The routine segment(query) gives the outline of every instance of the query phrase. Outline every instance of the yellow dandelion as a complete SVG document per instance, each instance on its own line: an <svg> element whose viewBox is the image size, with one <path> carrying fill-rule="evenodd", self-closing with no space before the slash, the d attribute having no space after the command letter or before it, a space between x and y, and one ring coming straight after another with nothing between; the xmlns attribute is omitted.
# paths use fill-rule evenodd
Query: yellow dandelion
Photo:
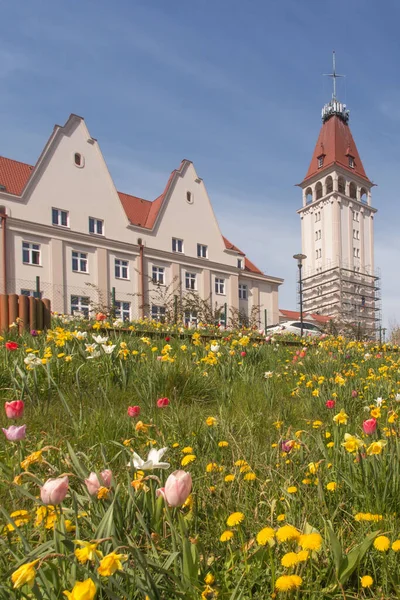
<svg viewBox="0 0 400 600"><path fill-rule="evenodd" d="M279 542L283 542L300 539L299 538L300 536L300 532L292 525L288 524L283 526L278 529L276 533L276 537Z"/></svg>
<svg viewBox="0 0 400 600"><path fill-rule="evenodd" d="M221 542L225 542L229 541L233 538L234 534L232 531L226 530L221 534L220 539Z"/></svg>
<svg viewBox="0 0 400 600"><path fill-rule="evenodd" d="M373 544L375 549L379 551L380 552L386 552L390 547L390 541L388 537L383 535L384 536L379 536L375 539Z"/></svg>
<svg viewBox="0 0 400 600"><path fill-rule="evenodd" d="M186 466L192 462L196 460L196 455L192 454L188 454L183 457L181 461L181 466Z"/></svg>
<svg viewBox="0 0 400 600"><path fill-rule="evenodd" d="M373 584L373 579L372 577L368 575L365 575L360 578L361 586L364 588L368 588L372 586Z"/></svg>
<svg viewBox="0 0 400 600"><path fill-rule="evenodd" d="M220 441L218 444L219 447L222 448L230 446L228 445L230 444L226 441Z"/></svg>
<svg viewBox="0 0 400 600"><path fill-rule="evenodd" d="M303 550L313 550L317 551L321 548L322 544L322 536L318 533L311 533L309 534L304 534L300 535L298 542Z"/></svg>
<svg viewBox="0 0 400 600"><path fill-rule="evenodd" d="M398 539L393 542L391 547L393 551L397 552L400 551L400 540Z"/></svg>
<svg viewBox="0 0 400 600"><path fill-rule="evenodd" d="M293 494L297 493L298 489L296 486L289 486L287 489L287 493L292 494Z"/></svg>
<svg viewBox="0 0 400 600"><path fill-rule="evenodd" d="M229 528L230 527L236 526L243 522L244 518L245 518L243 513L239 512L233 512L228 518L226 522Z"/></svg>
<svg viewBox="0 0 400 600"><path fill-rule="evenodd" d="M335 482L330 482L326 485L326 489L331 492L334 492L337 488L337 483Z"/></svg>
<svg viewBox="0 0 400 600"><path fill-rule="evenodd" d="M261 545L266 545L269 541L273 539L275 535L275 532L273 528L269 527L265 527L257 534L256 539L258 544Z"/></svg>
<svg viewBox="0 0 400 600"><path fill-rule="evenodd" d="M282 557L281 562L282 566L288 568L290 568L298 564L298 557L296 553L294 552L288 552Z"/></svg>
<svg viewBox="0 0 400 600"><path fill-rule="evenodd" d="M233 474L229 474L225 476L224 481L227 482L233 482L235 478L235 475Z"/></svg>

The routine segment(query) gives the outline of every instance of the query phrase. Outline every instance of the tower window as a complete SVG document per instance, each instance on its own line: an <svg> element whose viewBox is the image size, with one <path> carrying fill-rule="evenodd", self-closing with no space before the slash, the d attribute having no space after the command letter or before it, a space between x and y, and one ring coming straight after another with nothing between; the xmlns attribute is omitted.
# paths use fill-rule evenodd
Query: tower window
<svg viewBox="0 0 400 600"><path fill-rule="evenodd" d="M316 184L315 190L316 194L316 199L318 199L322 198L323 192L321 181Z"/></svg>
<svg viewBox="0 0 400 600"><path fill-rule="evenodd" d="M345 182L343 177L339 177L338 180L338 192L344 194L345 194Z"/></svg>
<svg viewBox="0 0 400 600"><path fill-rule="evenodd" d="M333 180L331 176L328 176L325 181L326 189L326 194L333 192Z"/></svg>
<svg viewBox="0 0 400 600"><path fill-rule="evenodd" d="M187 191L186 194L186 199L189 204L192 204L193 202L193 195L191 191Z"/></svg>
<svg viewBox="0 0 400 600"><path fill-rule="evenodd" d="M313 199L313 195L312 190L311 188L307 188L306 193L305 191L306 200L306 204L312 203Z"/></svg>
<svg viewBox="0 0 400 600"><path fill-rule="evenodd" d="M83 156L79 153L75 153L74 156L74 163L76 167L82 168L84 165L84 160Z"/></svg>
<svg viewBox="0 0 400 600"><path fill-rule="evenodd" d="M349 188L349 194L352 199L356 199L357 195L357 190L356 185L352 182L351 181Z"/></svg>
<svg viewBox="0 0 400 600"><path fill-rule="evenodd" d="M317 158L318 162L318 168L322 168L323 167L324 157L323 155L322 155Z"/></svg>
<svg viewBox="0 0 400 600"><path fill-rule="evenodd" d="M355 168L354 157L350 156L349 157L349 167L353 169Z"/></svg>

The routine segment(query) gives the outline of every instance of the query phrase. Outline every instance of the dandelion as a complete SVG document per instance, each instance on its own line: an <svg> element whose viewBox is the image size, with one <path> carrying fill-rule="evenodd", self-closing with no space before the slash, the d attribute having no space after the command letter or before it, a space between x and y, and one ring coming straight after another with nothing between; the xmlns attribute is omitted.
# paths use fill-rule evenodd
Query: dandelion
<svg viewBox="0 0 400 600"><path fill-rule="evenodd" d="M225 542L229 541L233 538L234 534L232 531L228 530L226 530L221 534L220 539L221 542Z"/></svg>
<svg viewBox="0 0 400 600"><path fill-rule="evenodd" d="M239 512L233 512L228 518L226 522L227 526L229 527L233 527L238 525L243 522L244 518L245 518L243 513Z"/></svg>
<svg viewBox="0 0 400 600"><path fill-rule="evenodd" d="M225 476L224 481L228 483L231 482L233 482L235 478L235 475L233 474L229 474Z"/></svg>
<svg viewBox="0 0 400 600"><path fill-rule="evenodd" d="M245 480L243 481L253 481L257 478L255 473L253 472L248 472L250 473L246 473L243 479Z"/></svg>
<svg viewBox="0 0 400 600"><path fill-rule="evenodd" d="M326 489L331 492L334 492L337 488L337 483L335 482L330 482L326 485Z"/></svg>
<svg viewBox="0 0 400 600"><path fill-rule="evenodd" d="M192 454L188 454L183 457L181 461L181 466L186 466L192 462L196 460L196 455Z"/></svg>
<svg viewBox="0 0 400 600"><path fill-rule="evenodd" d="M275 532L273 528L269 527L265 527L257 534L256 539L258 544L261 545L266 545L269 541L273 539L275 535Z"/></svg>
<svg viewBox="0 0 400 600"><path fill-rule="evenodd" d="M394 552L396 552L400 551L400 541L399 539L394 541L391 547Z"/></svg>
<svg viewBox="0 0 400 600"><path fill-rule="evenodd" d="M277 591L285 592L294 590L300 587L302 583L302 578L297 575L284 575L279 577L276 581L275 586Z"/></svg>
<svg viewBox="0 0 400 600"><path fill-rule="evenodd" d="M193 452L193 448L189 446L185 447L180 451L184 454L192 454ZM172 447L178 447L179 445L177 444Z"/></svg>
<svg viewBox="0 0 400 600"><path fill-rule="evenodd" d="M282 566L287 567L285 568L290 568L298 564L298 555L294 552L290 552L288 553L287 553L282 557L281 562Z"/></svg>
<svg viewBox="0 0 400 600"><path fill-rule="evenodd" d="M286 517L286 515L284 514L279 514L277 517L277 521L280 522L284 521Z"/></svg>
<svg viewBox="0 0 400 600"><path fill-rule="evenodd" d="M300 537L300 532L293 526L289 524L283 526L278 529L276 533L276 537L279 542L283 542L287 541L296 540Z"/></svg>
<svg viewBox="0 0 400 600"><path fill-rule="evenodd" d="M226 441L220 441L218 444L218 445L220 448L224 448L229 446L229 443Z"/></svg>
<svg viewBox="0 0 400 600"><path fill-rule="evenodd" d="M364 588L368 588L372 586L373 584L373 579L372 577L368 575L365 575L360 578L361 586Z"/></svg>
<svg viewBox="0 0 400 600"><path fill-rule="evenodd" d="M296 486L289 486L287 489L287 493L292 494L293 494L297 493L298 489Z"/></svg>
<svg viewBox="0 0 400 600"><path fill-rule="evenodd" d="M386 536L378 536L374 541L373 546L374 544L374 548L380 552L386 552L390 547L390 541L388 537Z"/></svg>
<svg viewBox="0 0 400 600"><path fill-rule="evenodd" d="M204 579L205 584L209 586L211 586L214 584L215 580L215 578L213 574L211 573L207 573L206 577Z"/></svg>
<svg viewBox="0 0 400 600"><path fill-rule="evenodd" d="M300 535L298 543L303 550L308 550L317 551L321 549L322 543L322 536L318 533L312 533Z"/></svg>
<svg viewBox="0 0 400 600"><path fill-rule="evenodd" d="M206 419L206 425L209 427L215 426L217 423L217 419L214 417L211 416Z"/></svg>

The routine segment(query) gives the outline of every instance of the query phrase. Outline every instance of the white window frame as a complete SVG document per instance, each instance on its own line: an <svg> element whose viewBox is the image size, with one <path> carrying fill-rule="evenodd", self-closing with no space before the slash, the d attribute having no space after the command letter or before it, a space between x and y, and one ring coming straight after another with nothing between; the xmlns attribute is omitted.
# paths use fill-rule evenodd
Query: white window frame
<svg viewBox="0 0 400 600"><path fill-rule="evenodd" d="M69 211L62 209L54 207L52 207L52 225L65 228L69 228ZM65 223L61 222L63 221L63 215L65 218Z"/></svg>
<svg viewBox="0 0 400 600"><path fill-rule="evenodd" d="M238 291L239 299L244 300L248 300L248 288L247 284L241 284L239 283L238 287Z"/></svg>
<svg viewBox="0 0 400 600"><path fill-rule="evenodd" d="M195 273L186 271L185 274L185 289L188 290L197 290L197 274Z"/></svg>
<svg viewBox="0 0 400 600"><path fill-rule="evenodd" d="M114 307L115 312L115 316L117 319L121 319L123 321L131 321L131 303L129 302L123 301L119 301L115 300Z"/></svg>
<svg viewBox="0 0 400 600"><path fill-rule="evenodd" d="M88 264L88 253L84 252L77 251L73 251L71 256L72 260L72 271L78 273L89 273ZM76 268L74 268L74 261L76 265Z"/></svg>
<svg viewBox="0 0 400 600"><path fill-rule="evenodd" d="M173 237L172 240L172 251L178 253L184 253L184 242L182 239Z"/></svg>
<svg viewBox="0 0 400 600"><path fill-rule="evenodd" d="M70 298L71 314L75 314L75 312L83 313L87 318L89 317L90 307L90 297L75 295L71 295ZM73 303L73 299L77 299L77 301Z"/></svg>
<svg viewBox="0 0 400 600"><path fill-rule="evenodd" d="M104 236L104 221L105 220L89 216L88 221L88 228L89 234L94 235ZM93 223L93 231L90 231L91 227L91 220ZM101 225L101 232L99 232L99 225Z"/></svg>
<svg viewBox="0 0 400 600"><path fill-rule="evenodd" d="M41 244L33 242L23 241L22 244L22 260L23 264L34 266L41 266ZM34 252L38 257L38 262L34 262L33 260ZM28 261L24 260L24 254L26 251L28 254Z"/></svg>
<svg viewBox="0 0 400 600"><path fill-rule="evenodd" d="M324 158L323 156L319 156L317 160L318 160L318 168L322 168L323 166Z"/></svg>
<svg viewBox="0 0 400 600"><path fill-rule="evenodd" d="M198 258L208 258L208 247L207 245L199 244L198 242L197 247L197 254Z"/></svg>
<svg viewBox="0 0 400 600"><path fill-rule="evenodd" d="M165 285L165 267L161 267L154 265L152 267L152 282L158 285Z"/></svg>
<svg viewBox="0 0 400 600"><path fill-rule="evenodd" d="M129 280L129 260L128 260L116 258L114 260L114 270L115 278L118 279L125 280Z"/></svg>
<svg viewBox="0 0 400 600"><path fill-rule="evenodd" d="M214 287L215 289L215 293L219 295L225 295L225 278L215 277L215 283Z"/></svg>
<svg viewBox="0 0 400 600"><path fill-rule="evenodd" d="M186 310L184 313L184 322L186 326L193 326L197 327L198 321L198 316L197 311Z"/></svg>
<svg viewBox="0 0 400 600"><path fill-rule="evenodd" d="M165 322L166 314L166 310L165 306L158 305L152 304L151 307L151 318L154 320L163 322L163 319Z"/></svg>
<svg viewBox="0 0 400 600"><path fill-rule="evenodd" d="M238 258L237 261L237 268L243 270L244 268L244 259L242 258Z"/></svg>
<svg viewBox="0 0 400 600"><path fill-rule="evenodd" d="M354 157L350 156L348 157L349 159L349 167L353 169L355 168L355 166Z"/></svg>

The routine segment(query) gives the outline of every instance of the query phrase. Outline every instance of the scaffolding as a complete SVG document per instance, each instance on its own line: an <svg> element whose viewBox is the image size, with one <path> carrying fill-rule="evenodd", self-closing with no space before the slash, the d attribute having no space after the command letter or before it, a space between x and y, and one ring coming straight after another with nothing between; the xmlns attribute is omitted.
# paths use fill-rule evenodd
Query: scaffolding
<svg viewBox="0 0 400 600"><path fill-rule="evenodd" d="M333 317L346 324L360 328L365 332L366 337L375 338L381 326L381 282L379 273L366 271L362 272L343 264L330 265L303 278L303 308L305 312L329 316Z"/></svg>

